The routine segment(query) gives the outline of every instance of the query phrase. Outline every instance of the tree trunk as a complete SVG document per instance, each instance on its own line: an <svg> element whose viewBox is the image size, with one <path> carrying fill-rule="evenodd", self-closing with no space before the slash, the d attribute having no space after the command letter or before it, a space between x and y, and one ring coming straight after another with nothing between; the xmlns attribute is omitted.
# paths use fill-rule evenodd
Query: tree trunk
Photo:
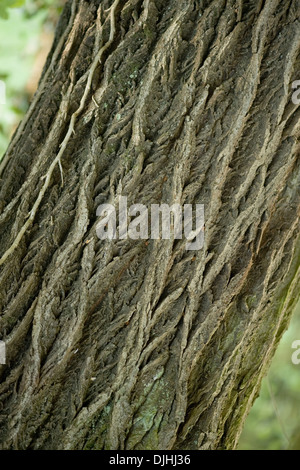
<svg viewBox="0 0 300 470"><path fill-rule="evenodd" d="M67 2L35 97L26 116L15 135L1 165L0 339L6 343L6 364L0 367L0 440L2 449L235 449L245 418L259 392L260 384L281 337L288 324L299 290L299 210L300 206L299 137L300 107L292 102L292 82L299 78L300 53L299 0L114 0L75 0ZM186 251L185 240L99 240L96 231L98 206L106 202L117 206L120 194L128 197L128 204L205 204L205 245L200 251Z"/></svg>

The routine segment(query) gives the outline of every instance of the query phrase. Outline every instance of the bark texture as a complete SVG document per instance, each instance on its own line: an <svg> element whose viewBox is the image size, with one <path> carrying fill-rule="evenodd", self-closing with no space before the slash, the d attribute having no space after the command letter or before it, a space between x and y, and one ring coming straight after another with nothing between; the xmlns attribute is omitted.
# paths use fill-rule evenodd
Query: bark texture
<svg viewBox="0 0 300 470"><path fill-rule="evenodd" d="M1 249L0 272L0 338L7 343L7 364L0 367L0 448L4 449L235 449L246 415L259 391L261 381L289 319L299 292L299 229L300 187L299 158L300 110L291 100L293 80L300 79L300 6L298 0L114 0L74 0L67 3L33 103L15 135L1 165L0 210ZM205 247L200 251L185 251L185 241L131 240L100 241L96 234L96 207L103 203L117 204L119 195L128 196L128 203L206 204Z"/></svg>

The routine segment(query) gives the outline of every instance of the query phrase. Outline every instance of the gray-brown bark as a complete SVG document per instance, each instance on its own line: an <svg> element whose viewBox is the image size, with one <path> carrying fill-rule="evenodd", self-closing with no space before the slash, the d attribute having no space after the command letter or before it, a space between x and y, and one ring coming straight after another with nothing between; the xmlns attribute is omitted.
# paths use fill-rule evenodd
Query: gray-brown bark
<svg viewBox="0 0 300 470"><path fill-rule="evenodd" d="M2 449L226 449L235 448L245 418L259 390L260 384L282 334L286 328L299 291L299 180L299 107L291 102L292 82L299 78L299 0L234 1L148 0L85 1L67 2L36 96L1 165L0 216L1 243L0 280L0 337L7 345L7 365L0 366L0 441ZM96 237L96 207L106 201L116 205L119 194L127 196L129 203L206 204L205 248L197 252L185 251L185 241L127 240L101 241Z"/></svg>

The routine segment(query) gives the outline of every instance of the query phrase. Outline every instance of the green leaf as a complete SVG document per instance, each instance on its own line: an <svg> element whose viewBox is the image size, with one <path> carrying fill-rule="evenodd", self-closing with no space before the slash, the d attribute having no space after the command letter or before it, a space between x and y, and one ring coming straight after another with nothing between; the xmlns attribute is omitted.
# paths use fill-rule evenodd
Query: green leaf
<svg viewBox="0 0 300 470"><path fill-rule="evenodd" d="M0 7L0 18L4 19L8 19L8 14L6 10L6 9L1 6Z"/></svg>
<svg viewBox="0 0 300 470"><path fill-rule="evenodd" d="M18 8L25 4L25 0L0 0L0 18L5 19L9 18L8 17L7 7L8 8Z"/></svg>
<svg viewBox="0 0 300 470"><path fill-rule="evenodd" d="M11 7L16 8L21 7L23 4L24 6L25 0L17 0L15 1L14 1L12 5L11 6Z"/></svg>

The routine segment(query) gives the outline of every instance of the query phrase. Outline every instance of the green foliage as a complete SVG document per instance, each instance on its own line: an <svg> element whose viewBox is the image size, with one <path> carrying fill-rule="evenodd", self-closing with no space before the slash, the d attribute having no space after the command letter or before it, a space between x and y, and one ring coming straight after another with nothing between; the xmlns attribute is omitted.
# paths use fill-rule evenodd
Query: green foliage
<svg viewBox="0 0 300 470"><path fill-rule="evenodd" d="M299 422L299 416L296 410L299 408L300 370L300 364L296 365L292 363L292 355L294 351L291 344L296 340L300 340L300 303L299 303L289 328L287 332L285 333L277 350L267 377L263 381L259 397L255 402L246 421L244 430L240 440L239 449L244 450L281 450L293 448L300 451Z"/></svg>
<svg viewBox="0 0 300 470"><path fill-rule="evenodd" d="M59 0L0 0L0 18L7 19L9 18L9 8L20 8L26 4L26 14L30 15L34 14L42 9L49 9L54 8L61 12L62 4L63 6L63 1Z"/></svg>
<svg viewBox="0 0 300 470"><path fill-rule="evenodd" d="M32 69L35 57L41 46L40 39L43 28L45 28L49 31L53 31L60 12L66 0L0 0L0 79L5 83L6 89L6 104L0 104L0 161L5 151L12 134L28 108L31 97L26 91L26 86L32 76Z"/></svg>
<svg viewBox="0 0 300 470"><path fill-rule="evenodd" d="M56 22L59 14L61 13L65 0L26 0L26 4L25 15L28 17L35 15L43 10L47 12L48 18L53 18L54 22Z"/></svg>
<svg viewBox="0 0 300 470"><path fill-rule="evenodd" d="M0 17L4 19L6 19L9 17L7 9L10 8L17 8L23 6L25 2L25 0L0 0Z"/></svg>
<svg viewBox="0 0 300 470"><path fill-rule="evenodd" d="M27 17L25 7L10 9L9 19L0 19L0 79L5 83L6 89L6 104L0 104L0 160L8 144L14 130L24 115L28 107L30 98L26 92L26 86L31 75L34 56L37 52L40 46L39 39L42 27L46 17L46 11L40 11L30 18ZM21 3L13 1L14 5Z"/></svg>

